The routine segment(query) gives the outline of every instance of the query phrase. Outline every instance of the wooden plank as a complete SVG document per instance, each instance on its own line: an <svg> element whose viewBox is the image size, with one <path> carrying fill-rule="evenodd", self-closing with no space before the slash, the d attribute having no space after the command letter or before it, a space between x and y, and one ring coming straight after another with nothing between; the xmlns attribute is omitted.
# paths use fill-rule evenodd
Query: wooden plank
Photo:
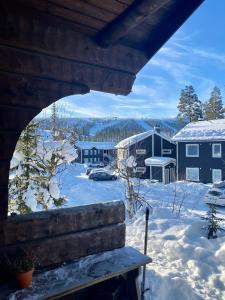
<svg viewBox="0 0 225 300"><path fill-rule="evenodd" d="M15 7L9 4L4 6L0 9L0 32L0 43L47 54L69 59L79 62L97 65L125 71L129 72L136 73L143 67L147 60L144 54L140 51L129 48L121 45L117 45L108 49L104 49L97 46L95 42L89 37L75 31L66 25L65 22L56 23L54 19L41 15L33 14L28 11L19 8L15 11Z"/></svg>
<svg viewBox="0 0 225 300"><path fill-rule="evenodd" d="M67 83L55 80L37 78L33 76L16 74L5 72L0 72L0 92L1 96L0 101L0 109L5 106L6 108L10 105L15 106L22 109L28 110L29 108L38 109L42 109L50 104L55 101L63 97L71 95L80 94L84 94L89 92L89 88L84 85L73 83Z"/></svg>
<svg viewBox="0 0 225 300"><path fill-rule="evenodd" d="M42 12L68 20L85 26L99 30L103 28L106 24L106 22L104 21L88 15L83 15L83 13L77 12L73 10L67 8L62 5L60 6L51 2L44 0L20 0L19 2L31 7L36 8L34 9L39 10ZM62 2L61 0L61 4L63 4Z"/></svg>
<svg viewBox="0 0 225 300"><path fill-rule="evenodd" d="M151 259L133 248L129 247L125 247L123 248L84 258L76 262L71 263L64 266L59 269L55 269L47 272L47 273L44 272L40 274L34 275L33 284L29 289L17 291L17 299L33 299L33 298L41 300L46 299L57 299L63 296L110 279L120 275L135 271L137 275L137 269L141 266L145 265L151 262ZM6 292L6 290L2 284L0 295L1 296L9 295L10 289ZM59 276L56 278L57 273L63 274L65 276ZM65 278L69 279L65 282ZM133 287L127 287L133 289Z"/></svg>
<svg viewBox="0 0 225 300"><path fill-rule="evenodd" d="M9 169L10 165L10 160L2 161L0 159L0 186L8 186Z"/></svg>
<svg viewBox="0 0 225 300"><path fill-rule="evenodd" d="M24 241L57 235L74 232L73 233L81 231L124 222L125 216L125 209L122 201L117 201L109 203L88 205L70 208L58 209L53 210L10 217L4 222L0 222L0 245L6 245Z"/></svg>
<svg viewBox="0 0 225 300"><path fill-rule="evenodd" d="M124 95L129 93L135 79L135 75L130 73L114 70L76 62L68 60L21 50L5 46L0 46L0 70L22 74L26 75L27 74L43 78L59 80L66 82L73 83L81 82L86 85L91 89L106 92L116 93Z"/></svg>
<svg viewBox="0 0 225 300"><path fill-rule="evenodd" d="M60 0L48 0L49 3L56 4L60 6L63 6L74 11L78 12L82 14L88 15L88 16L97 18L106 22L110 22L118 15L110 11L101 8L94 6L96 5L90 4L81 0L75 0L77 1L69 0L64 0L62 4L62 1Z"/></svg>
<svg viewBox="0 0 225 300"><path fill-rule="evenodd" d="M76 233L70 233L48 238L38 239L12 245L8 245L4 247L0 247L0 251L1 255L6 251L9 253L15 253L20 245L27 251L34 252L38 259L38 264L37 269L38 269L52 265L58 264L92 254L95 254L104 251L111 250L117 248L123 247L125 243L125 224L116 224L80 232Z"/></svg>
<svg viewBox="0 0 225 300"><path fill-rule="evenodd" d="M109 0L105 1L99 0L86 0L87 3L94 5L99 8L101 8L109 11L119 15L120 14L126 9L128 5L127 5L116 0Z"/></svg>
<svg viewBox="0 0 225 300"><path fill-rule="evenodd" d="M145 52L149 59L157 52L160 48L179 28L201 4L205 0L194 0L188 1L183 2L177 1L172 2L170 6L168 7L167 12L161 20L160 24L156 25L154 30L149 33L148 38L144 44L143 42L142 48Z"/></svg>
<svg viewBox="0 0 225 300"><path fill-rule="evenodd" d="M0 220L3 220L7 218L8 210L8 185L4 186L0 186ZM8 175L6 175L6 178L8 178Z"/></svg>
<svg viewBox="0 0 225 300"><path fill-rule="evenodd" d="M100 45L106 47L114 43L124 36L134 28L143 22L149 15L153 14L157 11L163 6L171 0L160 0L162 1L154 0L141 0L143 1L138 1L131 5L129 7L126 11L109 24L97 35L96 40Z"/></svg>
<svg viewBox="0 0 225 300"><path fill-rule="evenodd" d="M11 160L16 144L21 132L19 131L15 132L0 132L0 138L1 152L1 156L0 160L4 160L8 161Z"/></svg>
<svg viewBox="0 0 225 300"><path fill-rule="evenodd" d="M40 113L41 109L34 109L32 110L24 108L20 109L13 107L9 106L3 107L0 106L0 132L6 132L10 131L21 132L34 117L39 113Z"/></svg>

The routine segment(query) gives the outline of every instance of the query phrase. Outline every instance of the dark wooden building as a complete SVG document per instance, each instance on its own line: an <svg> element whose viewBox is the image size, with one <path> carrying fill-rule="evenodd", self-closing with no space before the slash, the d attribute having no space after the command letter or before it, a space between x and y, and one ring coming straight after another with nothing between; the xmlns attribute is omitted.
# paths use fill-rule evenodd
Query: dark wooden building
<svg viewBox="0 0 225 300"><path fill-rule="evenodd" d="M219 182L225 179L225 122L224 118L219 120L215 120L194 122L187 125L172 138L177 144L177 180L186 180L205 183Z"/></svg>
<svg viewBox="0 0 225 300"><path fill-rule="evenodd" d="M142 178L156 180L166 183L171 182L173 178L171 174L171 180L164 180L162 167L149 164L150 159L146 165L146 159L156 157L169 158L173 160L167 160L169 167L175 169L176 147L175 143L168 137L162 134L159 129L155 129L135 135L123 140L116 145L117 150L117 154L118 164L119 166L119 161L126 159L131 156L135 157L136 162L136 166L134 168L134 175ZM152 170L152 166L154 166L153 171ZM164 159L164 163L166 162Z"/></svg>
<svg viewBox="0 0 225 300"><path fill-rule="evenodd" d="M108 163L112 162L115 158L116 149L115 148L115 143L111 142L103 142L83 141L77 141L75 145L75 149L76 148L78 152L78 156L76 160L76 161L82 164L84 163L86 164L90 163L94 164L103 163Z"/></svg>

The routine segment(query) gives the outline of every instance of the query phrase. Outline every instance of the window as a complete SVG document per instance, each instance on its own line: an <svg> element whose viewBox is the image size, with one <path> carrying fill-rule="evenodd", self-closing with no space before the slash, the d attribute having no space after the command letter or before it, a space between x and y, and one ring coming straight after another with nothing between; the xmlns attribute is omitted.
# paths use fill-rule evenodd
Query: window
<svg viewBox="0 0 225 300"><path fill-rule="evenodd" d="M195 181L199 181L199 168L186 168L186 180Z"/></svg>
<svg viewBox="0 0 225 300"><path fill-rule="evenodd" d="M142 155L146 154L146 149L136 149L136 154L142 154Z"/></svg>
<svg viewBox="0 0 225 300"><path fill-rule="evenodd" d="M199 145L197 144L186 144L186 157L199 157Z"/></svg>
<svg viewBox="0 0 225 300"><path fill-rule="evenodd" d="M84 155L89 155L89 150L85 149L84 151Z"/></svg>
<svg viewBox="0 0 225 300"><path fill-rule="evenodd" d="M212 156L216 158L220 158L221 156L221 144L212 144Z"/></svg>
<svg viewBox="0 0 225 300"><path fill-rule="evenodd" d="M138 173L145 173L146 171L146 167L136 167L135 171Z"/></svg>
<svg viewBox="0 0 225 300"><path fill-rule="evenodd" d="M212 182L214 183L221 182L222 180L222 173L221 169L212 169Z"/></svg>
<svg viewBox="0 0 225 300"><path fill-rule="evenodd" d="M162 149L162 153L163 155L172 154L172 149Z"/></svg>

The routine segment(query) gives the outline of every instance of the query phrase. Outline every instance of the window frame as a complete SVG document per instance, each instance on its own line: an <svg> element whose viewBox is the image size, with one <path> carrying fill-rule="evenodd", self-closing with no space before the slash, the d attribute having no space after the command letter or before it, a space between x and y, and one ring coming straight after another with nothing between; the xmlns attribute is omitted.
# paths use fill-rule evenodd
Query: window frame
<svg viewBox="0 0 225 300"><path fill-rule="evenodd" d="M212 169L212 179L212 183L217 183L222 181L222 169ZM220 181L215 181L213 180L214 178L213 173L214 175L214 171L220 171Z"/></svg>
<svg viewBox="0 0 225 300"><path fill-rule="evenodd" d="M200 168L196 167L191 168L193 167L187 167L186 170L186 180L189 181L199 182L199 172ZM198 179L194 180L196 179L191 179L187 178L188 170L198 170Z"/></svg>
<svg viewBox="0 0 225 300"><path fill-rule="evenodd" d="M146 155L147 152L146 149L142 148L138 148L140 149L136 149L136 154L139 155Z"/></svg>
<svg viewBox="0 0 225 300"><path fill-rule="evenodd" d="M199 144L186 144L186 157L199 157ZM197 154L195 155L189 155L188 152L188 148L191 146L197 146Z"/></svg>
<svg viewBox="0 0 225 300"><path fill-rule="evenodd" d="M172 149L162 149L162 155L165 155L170 154L168 155L172 154Z"/></svg>
<svg viewBox="0 0 225 300"><path fill-rule="evenodd" d="M221 158L222 156L222 147L221 143L213 143L212 146L212 157L215 158ZM220 147L220 156L216 156L214 153L214 147L219 145Z"/></svg>
<svg viewBox="0 0 225 300"><path fill-rule="evenodd" d="M84 155L87 156L89 155L89 149L84 149Z"/></svg>
<svg viewBox="0 0 225 300"><path fill-rule="evenodd" d="M143 173L143 175L146 171L146 167L135 167L135 172L138 173ZM138 171L138 169L139 169L139 170Z"/></svg>

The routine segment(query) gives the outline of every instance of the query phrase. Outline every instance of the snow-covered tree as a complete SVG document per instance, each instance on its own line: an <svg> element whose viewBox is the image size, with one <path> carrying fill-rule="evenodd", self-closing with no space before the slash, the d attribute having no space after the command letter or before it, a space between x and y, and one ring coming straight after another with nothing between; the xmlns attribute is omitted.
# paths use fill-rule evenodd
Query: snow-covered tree
<svg viewBox="0 0 225 300"><path fill-rule="evenodd" d="M213 204L209 204L209 209L206 216L202 217L203 220L206 220L207 224L206 228L207 230L207 237L208 239L212 239L217 238L217 231L224 231L224 229L220 226L220 222L225 221L225 219L217 217L217 213L216 206Z"/></svg>
<svg viewBox="0 0 225 300"><path fill-rule="evenodd" d="M50 137L46 141L40 136L37 137L37 124L32 122L26 128L21 135L11 162L11 168L9 186L9 197L10 201L9 210L11 212L27 213L33 211L51 208L55 206L60 206L66 201L65 197L60 196L59 180L57 175L65 170L66 164L73 161L77 157L76 150L66 141L53 141Z"/></svg>
<svg viewBox="0 0 225 300"><path fill-rule="evenodd" d="M52 111L51 118L51 126L53 139L55 139L55 138L57 134L57 128L58 130L57 121L57 108L56 103L54 103L52 104L51 113Z"/></svg>
<svg viewBox="0 0 225 300"><path fill-rule="evenodd" d="M125 197L127 205L127 210L130 218L132 218L134 216L135 210L135 197L134 184L132 179L134 172L135 171L133 171L137 164L134 156L131 156L122 160L118 161L118 172L120 177L123 178L123 179L125 183Z"/></svg>
<svg viewBox="0 0 225 300"><path fill-rule="evenodd" d="M75 129L76 128L71 128L70 131L70 135L69 140L70 138L70 144L74 146L76 142L78 139L78 135Z"/></svg>
<svg viewBox="0 0 225 300"><path fill-rule="evenodd" d="M25 129L21 134L20 138L19 138L14 156L11 162L11 171L9 183L9 210L14 210L15 208L21 213L27 213L33 210L32 209L29 200L32 193L35 188L33 178L38 176L39 172L36 167L36 158L35 158L37 147L37 133L38 123L31 122Z"/></svg>
<svg viewBox="0 0 225 300"><path fill-rule="evenodd" d="M222 100L221 92L219 88L215 86L212 91L209 100L205 103L204 108L204 114L206 119L209 120L216 119L220 119L224 118L224 112Z"/></svg>
<svg viewBox="0 0 225 300"><path fill-rule="evenodd" d="M180 99L179 97L178 111L179 109L178 117L179 119L185 122L197 121L201 116L202 118L202 104L194 90L193 86L189 85L190 86L185 86L185 88L181 90Z"/></svg>

